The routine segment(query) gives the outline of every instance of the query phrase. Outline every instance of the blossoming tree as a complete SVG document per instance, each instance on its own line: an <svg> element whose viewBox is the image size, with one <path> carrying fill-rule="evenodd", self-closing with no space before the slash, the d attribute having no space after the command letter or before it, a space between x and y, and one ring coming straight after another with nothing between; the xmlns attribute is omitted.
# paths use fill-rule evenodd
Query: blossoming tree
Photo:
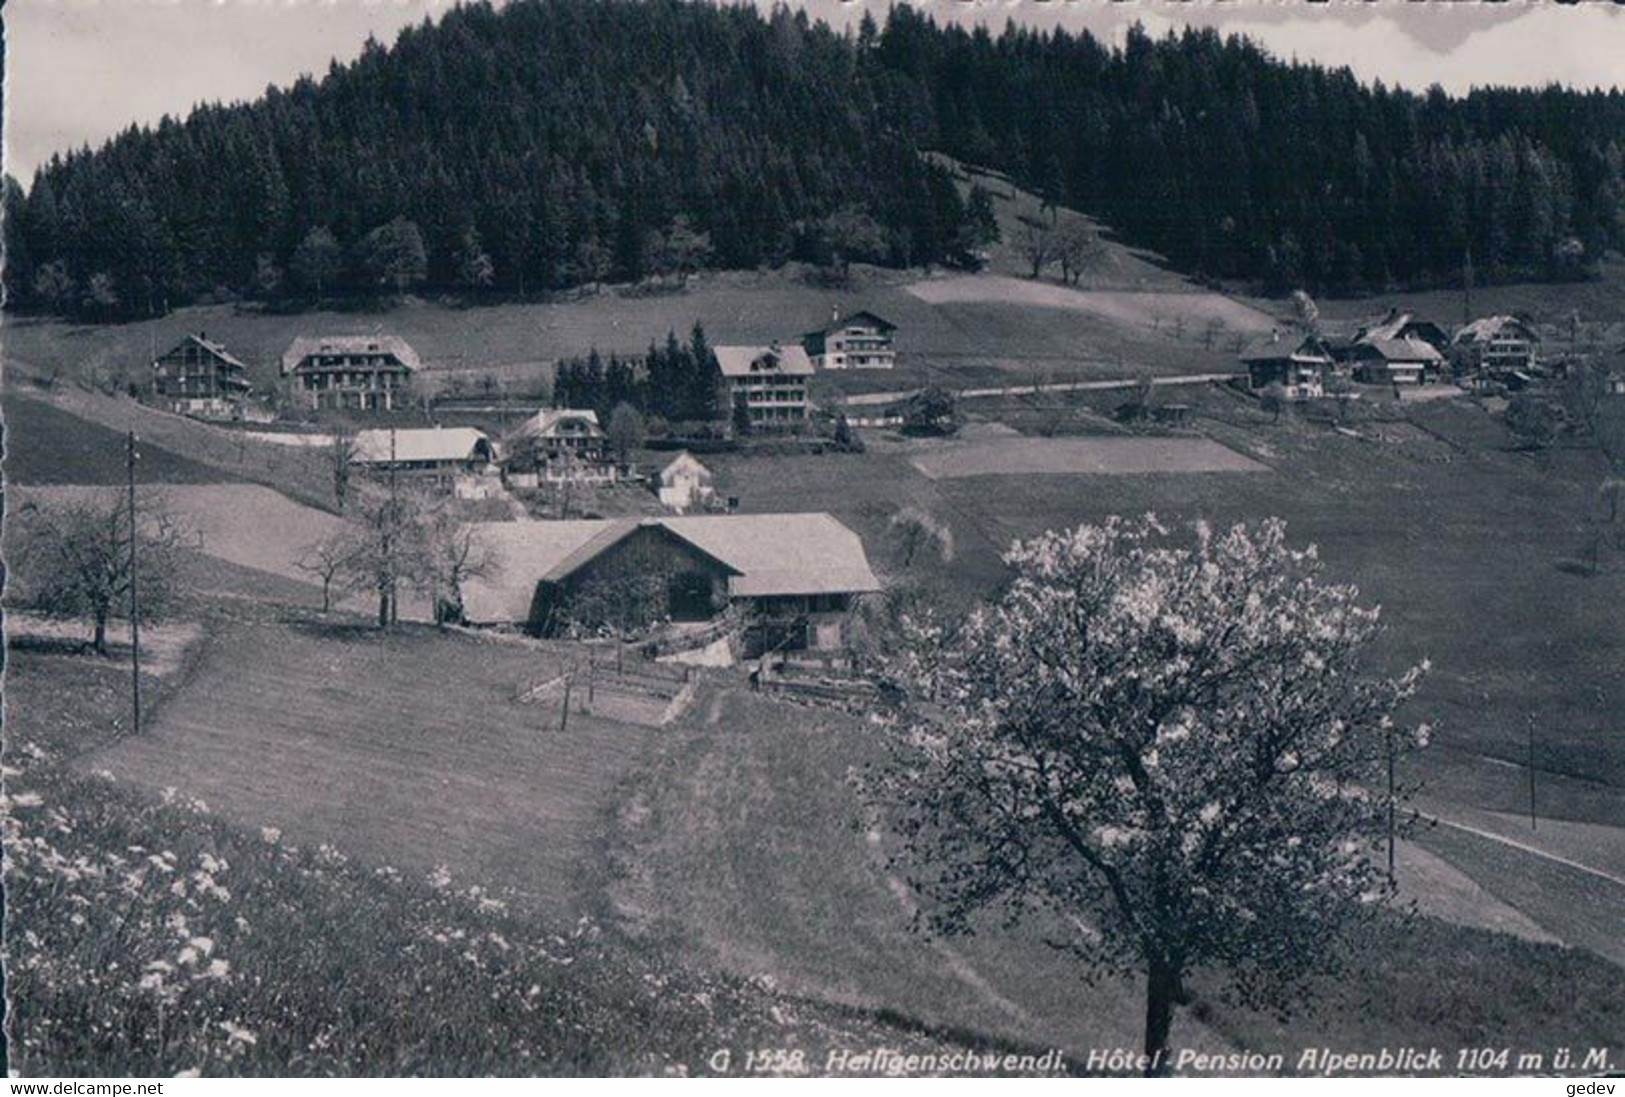
<svg viewBox="0 0 1625 1097"><path fill-rule="evenodd" d="M1330 935L1389 896L1393 887L1373 855L1390 807L1386 764L1395 753L1426 743L1426 725L1401 734L1392 714L1416 689L1426 663L1393 678L1366 667L1379 611L1359 605L1355 588L1325 582L1314 550L1292 550L1279 519L1217 533L1200 523L1187 541L1149 517L1045 534L1007 553L1015 578L1000 597L953 629L919 620L892 669L913 700L894 720L891 761L870 782L903 838L901 859L936 931L970 933L978 916L998 912L1013 920L1046 908L1070 929L1058 945L1086 962L1086 973L1144 974L1146 1073L1165 1072L1170 1029L1186 975L1198 966L1223 971L1242 1002L1278 1005L1326 962Z"/></svg>

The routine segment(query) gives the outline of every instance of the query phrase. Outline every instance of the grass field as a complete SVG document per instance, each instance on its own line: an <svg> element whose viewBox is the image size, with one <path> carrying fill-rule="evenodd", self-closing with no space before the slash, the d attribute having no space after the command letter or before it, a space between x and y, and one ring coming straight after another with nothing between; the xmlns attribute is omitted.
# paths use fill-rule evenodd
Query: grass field
<svg viewBox="0 0 1625 1097"><path fill-rule="evenodd" d="M1204 438L1011 438L989 440L939 448L911 459L915 468L933 480L974 477L1064 474L1087 475L1127 475L1157 473L1265 472L1268 467Z"/></svg>
<svg viewBox="0 0 1625 1097"><path fill-rule="evenodd" d="M256 443L243 432L229 430L149 408L127 398L108 396L65 385L47 391L22 387L9 375L0 401L7 437L6 475L11 482L26 484L123 484L126 478L126 432L136 432L140 457L136 468L137 483L259 483L315 507L332 508L331 457L325 452L305 452L292 447Z"/></svg>
<svg viewBox="0 0 1625 1097"><path fill-rule="evenodd" d="M940 942L911 933L909 895L887 870L848 775L878 756L874 731L843 716L769 702L735 688L696 705L686 722L661 739L656 759L639 774L619 819L619 881L612 890L615 914L668 948L689 950L741 974L772 973L789 992L890 1009L930 1025L994 1033L1009 1039L1079 1049L1135 1045L1143 1007L1135 981L1107 980L1085 987L1067 960L1042 944L1043 925L1011 930L989 923L976 936ZM1607 1044L1618 1023L1625 972L1587 954L1468 926L1492 926L1537 939L1546 936L1532 921L1421 851L1411 850L1400 865L1411 882L1428 886L1434 907L1469 925L1392 917L1356 934L1348 945L1348 972L1314 981L1315 1010L1277 1019L1225 1005L1209 977L1195 979L1196 1001L1179 1016L1175 1047L1282 1052L1290 1066L1301 1048L1320 1045L1347 1052L1419 1044L1450 1049L1506 1044L1527 1049Z"/></svg>
<svg viewBox="0 0 1625 1097"><path fill-rule="evenodd" d="M1436 721L1440 730L1419 771L1433 796L1495 810L1519 811L1526 793L1527 722L1534 714L1543 811L1575 820L1625 827L1625 740L1619 735L1618 667L1625 663L1625 560L1614 560L1597 576L1578 574L1569 566L1584 544L1584 494L1600 474L1593 454L1569 449L1530 454L1508 451L1504 428L1471 402L1443 401L1409 409L1409 423L1363 425L1355 438L1290 417L1275 425L1247 401L1217 392L1190 394L1199 433L1272 469L1271 475L1146 473L1142 475L988 474L933 481L913 464L952 450L953 443L883 441L866 454L767 459L727 454L715 460L746 511L829 510L860 532L881 570L897 570L887 546L890 516L906 504L924 507L951 526L957 553L951 565L920 575L950 605L962 605L996 587L1004 573L997 557L1013 539L1114 514L1157 513L1168 520L1228 523L1279 514L1295 541L1318 544L1331 576L1359 585L1366 599L1383 605L1387 631L1378 655L1392 666L1429 656L1436 668L1414 706L1418 716Z"/></svg>
<svg viewBox="0 0 1625 1097"><path fill-rule="evenodd" d="M5 809L9 1069L20 1076L351 1076L705 1074L716 1048L783 1047L801 1054L789 1073L819 1070L829 1050L895 1047L905 1053L950 1053L963 1045L848 1011L786 998L761 985L718 976L586 922L553 921L466 877L395 872L329 845L297 846L287 836L232 822L187 793L158 797L99 766L119 745L127 671L115 662L27 651L8 658ZM434 800L400 805L411 819L436 819ZM173 674L147 681L150 696L170 701Z"/></svg>
<svg viewBox="0 0 1625 1097"><path fill-rule="evenodd" d="M7 481L13 484L84 484L121 485L126 482L127 436L102 425L69 413L43 401L10 394L3 402L6 450L4 470ZM139 481L146 483L185 484L210 483L238 479L231 473L172 452L156 444L143 444L140 448Z"/></svg>
<svg viewBox="0 0 1625 1097"><path fill-rule="evenodd" d="M385 637L371 631L250 623L213 635L184 691L163 704L148 736L120 743L88 762L155 790L172 785L209 802L223 816L245 827L276 826L299 844L328 842L368 861L422 874L446 864L462 879L508 884L537 908L562 917L576 912L576 898L567 885L586 865L608 789L647 747L649 729L574 711L561 734L556 706L518 704L518 692L548 671L535 651L410 631Z"/></svg>

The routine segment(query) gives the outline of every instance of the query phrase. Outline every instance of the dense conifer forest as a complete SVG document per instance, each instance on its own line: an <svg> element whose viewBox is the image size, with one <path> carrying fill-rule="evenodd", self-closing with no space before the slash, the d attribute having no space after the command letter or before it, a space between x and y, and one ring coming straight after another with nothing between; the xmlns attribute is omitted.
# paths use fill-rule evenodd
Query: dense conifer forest
<svg viewBox="0 0 1625 1097"><path fill-rule="evenodd" d="M207 107L51 160L28 188L5 183L6 288L10 305L108 320L231 295L290 302L421 289L525 295L606 281L679 281L696 269L774 266L795 258L839 269L854 260L901 266L965 261L982 231L946 173L919 155L932 149L999 170L1054 202L1087 211L1194 275L1332 293L1455 282L1468 262L1477 281L1582 278L1606 250L1625 248L1625 95L1561 90L1485 90L1460 98L1364 86L1346 71L1279 62L1248 41L1197 30L1157 40L1136 29L1118 49L1085 35L943 27L905 5L843 33L789 11L659 0L515 0L499 9L476 3L404 32L391 48L369 41L359 59L245 105Z"/></svg>

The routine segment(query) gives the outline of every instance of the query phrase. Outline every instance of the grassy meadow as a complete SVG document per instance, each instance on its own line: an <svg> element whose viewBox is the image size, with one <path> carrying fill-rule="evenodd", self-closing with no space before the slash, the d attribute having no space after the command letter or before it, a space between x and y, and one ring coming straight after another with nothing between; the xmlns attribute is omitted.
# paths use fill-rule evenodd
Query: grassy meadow
<svg viewBox="0 0 1625 1097"><path fill-rule="evenodd" d="M718 975L582 918L538 914L533 897L485 882L466 866L421 868L447 849L358 857L353 830L323 835L294 821L286 829L247 817L243 789L216 780L207 802L194 791L200 767L172 754L175 767L127 776L125 761L176 741L167 723L200 695L192 675L210 673L207 650L145 682L157 727L139 740L127 736L127 665L80 655L14 650L8 653L5 811L10 1069L23 1076L239 1076L702 1074L718 1047L782 1046L802 1053L790 1073L817 1069L829 1049L883 1046L928 1053L986 1044L948 1040L855 1011L784 997L763 981ZM233 766L252 797L296 768L297 748L243 741ZM427 790L420 800L394 800L406 827L421 837L448 825L447 797ZM583 757L607 746L589 728L546 768L560 784L581 773ZM541 781L530 797L545 818L533 843L559 839L557 807ZM319 719L301 730L318 741L332 728Z"/></svg>
<svg viewBox="0 0 1625 1097"><path fill-rule="evenodd" d="M869 818L851 778L880 756L872 729L840 713L765 700L733 686L704 698L659 743L655 758L638 775L620 813L612 912L648 937L742 975L771 973L789 993L895 1011L928 1028L992 1033L1010 1041L1059 1046L1076 1059L1091 1048L1135 1046L1143 1014L1143 989L1136 979L1103 978L1091 984L1042 938L1066 931L1040 922L1010 929L990 920L975 935L944 940L911 932L912 899L885 863L884 840ZM1179 1016L1172 1044L1197 1051L1282 1053L1291 1071L1300 1048L1323 1046L1346 1054L1421 1043L1447 1049L1499 1046L1545 1051L1558 1046L1606 1046L1620 1022L1625 971L1592 954L1471 926L1489 925L1531 936L1515 908L1457 879L1445 881L1427 855L1408 848L1401 867L1407 895L1433 916L1396 911L1357 931L1340 948L1345 970L1314 980L1306 1000L1282 1018L1239 1008L1204 974L1193 981L1193 1001ZM1514 861L1499 866L1502 875L1534 878ZM1616 910L1617 896L1595 896L1598 911ZM1425 872L1425 894L1409 887Z"/></svg>

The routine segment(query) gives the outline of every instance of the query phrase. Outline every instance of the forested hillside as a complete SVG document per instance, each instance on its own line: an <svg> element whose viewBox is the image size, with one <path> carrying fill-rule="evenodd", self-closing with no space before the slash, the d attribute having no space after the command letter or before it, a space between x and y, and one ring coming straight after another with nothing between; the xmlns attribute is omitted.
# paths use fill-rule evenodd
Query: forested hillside
<svg viewBox="0 0 1625 1097"><path fill-rule="evenodd" d="M795 13L656 0L516 0L499 10L474 4L404 33L391 48L370 42L359 60L242 106L208 108L51 161L28 190L6 183L7 290L11 305L112 319L227 293L279 298L446 287L522 294L602 281L681 276L694 269L858 260L904 265L956 260L977 243L978 226L948 179L918 154L930 148L1002 170L1053 200L1091 213L1195 274L1330 291L1456 281L1469 258L1478 281L1578 277L1607 249L1625 248L1625 96L1552 90L1479 92L1465 99L1365 88L1346 72L1280 63L1247 42L1200 31L1156 41L1136 31L1119 50L1085 36L943 28L906 6L844 35Z"/></svg>

